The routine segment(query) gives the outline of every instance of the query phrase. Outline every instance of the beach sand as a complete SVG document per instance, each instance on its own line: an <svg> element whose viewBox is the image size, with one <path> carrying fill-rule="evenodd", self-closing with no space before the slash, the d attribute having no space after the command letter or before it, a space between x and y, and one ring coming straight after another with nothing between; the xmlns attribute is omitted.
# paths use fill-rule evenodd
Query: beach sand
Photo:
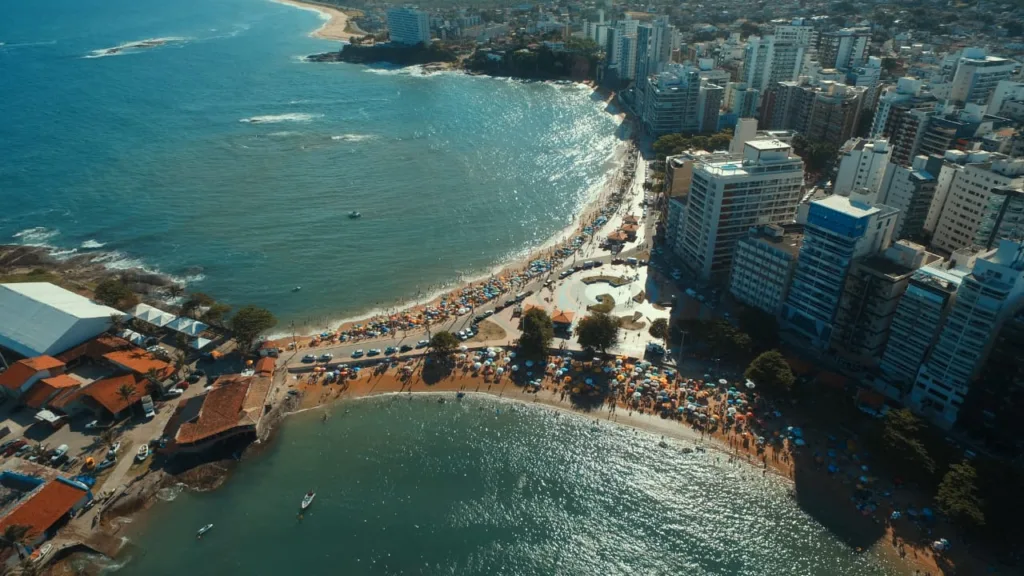
<svg viewBox="0 0 1024 576"><path fill-rule="evenodd" d="M353 37L365 35L357 26L349 23L349 14L336 7L313 2L294 0L272 0L272 1L302 9L318 12L325 21L321 27L311 33L312 37L328 40L348 41Z"/></svg>

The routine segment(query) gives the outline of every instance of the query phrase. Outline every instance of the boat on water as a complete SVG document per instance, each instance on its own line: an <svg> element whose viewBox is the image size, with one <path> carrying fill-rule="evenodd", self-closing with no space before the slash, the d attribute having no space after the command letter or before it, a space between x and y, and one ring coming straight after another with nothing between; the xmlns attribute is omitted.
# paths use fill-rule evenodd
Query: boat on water
<svg viewBox="0 0 1024 576"><path fill-rule="evenodd" d="M312 503L316 495L314 491L308 491L303 498L301 504L301 509L306 510Z"/></svg>
<svg viewBox="0 0 1024 576"><path fill-rule="evenodd" d="M196 535L197 539L199 539L213 528L213 523L205 525L198 530Z"/></svg>
<svg viewBox="0 0 1024 576"><path fill-rule="evenodd" d="M292 289L292 292L296 292L301 291L302 287L301 286L297 286Z"/></svg>
<svg viewBox="0 0 1024 576"><path fill-rule="evenodd" d="M149 448L147 444L143 444L137 452L136 459L139 463L143 461L151 454Z"/></svg>
<svg viewBox="0 0 1024 576"><path fill-rule="evenodd" d="M354 219L361 218L361 213L357 211L352 211L347 214L350 219Z"/></svg>
<svg viewBox="0 0 1024 576"><path fill-rule="evenodd" d="M461 392L457 392L457 399L461 399L465 397L465 393L460 391Z"/></svg>

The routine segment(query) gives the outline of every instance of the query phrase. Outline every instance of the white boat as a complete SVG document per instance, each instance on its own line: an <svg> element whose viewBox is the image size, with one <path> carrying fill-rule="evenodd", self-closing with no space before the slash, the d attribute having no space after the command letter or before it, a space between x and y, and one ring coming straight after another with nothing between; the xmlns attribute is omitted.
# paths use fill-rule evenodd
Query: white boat
<svg viewBox="0 0 1024 576"><path fill-rule="evenodd" d="M150 453L149 448L147 444L143 444L137 452L136 459L138 462L142 462L148 457Z"/></svg>
<svg viewBox="0 0 1024 576"><path fill-rule="evenodd" d="M301 504L301 509L306 510L312 503L315 497L316 493L310 490L303 498Z"/></svg>
<svg viewBox="0 0 1024 576"><path fill-rule="evenodd" d="M205 525L198 530L196 535L197 539L201 538L201 537L214 527L213 523Z"/></svg>
<svg viewBox="0 0 1024 576"><path fill-rule="evenodd" d="M353 211L349 212L348 217L352 219L356 219L361 217L361 213L357 211Z"/></svg>

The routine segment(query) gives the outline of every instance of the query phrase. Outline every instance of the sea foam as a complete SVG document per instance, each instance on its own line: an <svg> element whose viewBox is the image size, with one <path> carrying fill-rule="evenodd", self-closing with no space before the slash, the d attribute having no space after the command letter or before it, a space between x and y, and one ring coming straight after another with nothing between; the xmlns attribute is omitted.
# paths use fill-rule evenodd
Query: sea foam
<svg viewBox="0 0 1024 576"><path fill-rule="evenodd" d="M12 236L17 239L23 244L31 246L47 246L46 241L58 235L59 231L41 227L33 227L19 231Z"/></svg>
<svg viewBox="0 0 1024 576"><path fill-rule="evenodd" d="M106 244L93 239L89 239L81 243L80 247L84 249L95 249L102 248Z"/></svg>
<svg viewBox="0 0 1024 576"><path fill-rule="evenodd" d="M102 49L94 50L84 57L88 59L120 55L137 52L142 49L153 48L168 44L185 42L189 38L179 37L159 37L124 43L117 46Z"/></svg>
<svg viewBox="0 0 1024 576"><path fill-rule="evenodd" d="M241 119L238 122L255 124L291 122L309 122L317 118L322 117L322 114L296 113L286 113L288 114L268 115L255 116Z"/></svg>

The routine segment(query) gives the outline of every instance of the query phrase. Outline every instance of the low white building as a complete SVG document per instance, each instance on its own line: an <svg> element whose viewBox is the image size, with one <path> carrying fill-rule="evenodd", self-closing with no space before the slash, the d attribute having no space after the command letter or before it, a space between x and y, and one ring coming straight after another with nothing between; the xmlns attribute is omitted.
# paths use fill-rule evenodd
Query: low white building
<svg viewBox="0 0 1024 576"><path fill-rule="evenodd" d="M730 292L737 301L775 316L781 312L796 265L802 241L802 226L793 224L785 226L771 225L751 228L747 237L738 240L734 254L730 282Z"/></svg>
<svg viewBox="0 0 1024 576"><path fill-rule="evenodd" d="M124 316L121 311L100 304L50 283L40 282L36 283L16 283L0 285L0 346L25 357L57 354L93 338L109 329L112 315Z"/></svg>

